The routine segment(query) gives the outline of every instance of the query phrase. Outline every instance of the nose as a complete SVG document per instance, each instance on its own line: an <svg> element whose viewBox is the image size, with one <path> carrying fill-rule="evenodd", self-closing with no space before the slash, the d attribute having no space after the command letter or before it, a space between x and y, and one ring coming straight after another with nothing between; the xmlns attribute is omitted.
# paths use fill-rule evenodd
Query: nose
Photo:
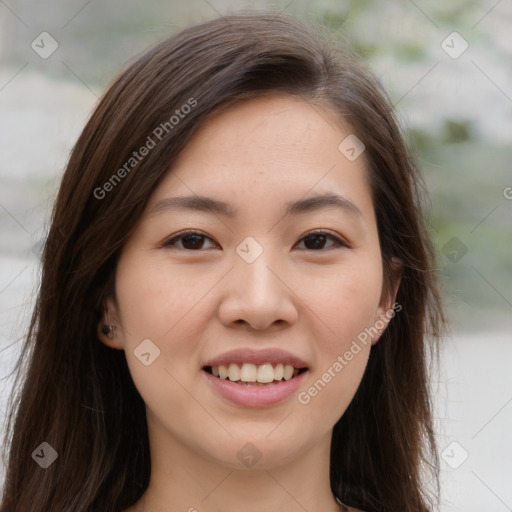
<svg viewBox="0 0 512 512"><path fill-rule="evenodd" d="M282 328L295 322L298 318L298 299L293 290L294 286L288 273L284 272L283 267L279 267L275 259L271 260L269 251L264 251L253 263L248 263L236 255L234 262L234 268L228 274L218 312L220 319L225 326L230 327L236 324L249 326L257 330L264 330L272 328Z"/></svg>

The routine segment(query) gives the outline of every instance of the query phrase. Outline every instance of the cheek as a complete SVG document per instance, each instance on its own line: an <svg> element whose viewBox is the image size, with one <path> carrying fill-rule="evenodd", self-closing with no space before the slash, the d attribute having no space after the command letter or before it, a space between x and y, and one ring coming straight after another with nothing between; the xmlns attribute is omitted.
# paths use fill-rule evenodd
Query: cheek
<svg viewBox="0 0 512 512"><path fill-rule="evenodd" d="M311 412L305 417L310 419L312 426L317 422L316 415L321 415L328 428L332 427L343 414L352 400L358 388L365 371L370 351L370 344L358 346L350 346L345 350L339 351L314 373L314 377L299 393L297 398L306 413Z"/></svg>
<svg viewBox="0 0 512 512"><path fill-rule="evenodd" d="M134 338L148 337L158 339L168 339L171 332L180 330L181 324L188 322L188 316L195 311L202 298L213 285L219 280L217 276L203 273L199 283L197 277L197 269L192 275L190 271L175 265L171 266L159 260L151 261L145 260L141 257L128 259L121 261L118 268L116 289L123 325L128 333L130 344Z"/></svg>
<svg viewBox="0 0 512 512"><path fill-rule="evenodd" d="M379 258L361 255L361 257L353 258L337 270L333 271L320 282L316 282L314 290L309 300L312 308L323 322L327 336L321 338L324 343L323 352L332 357L333 352L344 350L360 333L374 324L379 307L382 285L382 271Z"/></svg>
<svg viewBox="0 0 512 512"><path fill-rule="evenodd" d="M322 301L323 306L318 316L323 320L318 322L318 327L316 339L318 359L312 373L312 377L300 391L297 398L300 405L304 410L304 428L313 428L318 422L318 417L322 417L325 425L332 427L340 418L351 402L359 386L366 368L371 348L371 337L368 330L375 322L375 315L380 296L380 272L360 272L348 269L331 282L329 287L324 289Z"/></svg>
<svg viewBox="0 0 512 512"><path fill-rule="evenodd" d="M371 347L371 329L374 325L380 300L382 281L382 271L380 265L380 255L361 256L347 261L337 272L331 272L330 277L317 281L312 293L309 297L311 308L316 314L316 339L318 359L311 380L300 390L298 401L304 409L306 422L310 422L312 428L317 414L321 415L328 425L334 425L349 405L358 388L366 367Z"/></svg>
<svg viewBox="0 0 512 512"><path fill-rule="evenodd" d="M124 348L128 366L134 382L145 402L150 408L157 409L172 401L174 410L180 410L190 397L179 384L199 371L197 347L208 317L204 309L207 304L205 296L218 280L217 276L206 274L200 281L184 269L174 268L170 269L164 262L143 260L143 255L133 254L120 260L116 277L116 290L124 334ZM146 344L143 353L139 348L142 342ZM140 356L147 353L151 355L144 357Z"/></svg>

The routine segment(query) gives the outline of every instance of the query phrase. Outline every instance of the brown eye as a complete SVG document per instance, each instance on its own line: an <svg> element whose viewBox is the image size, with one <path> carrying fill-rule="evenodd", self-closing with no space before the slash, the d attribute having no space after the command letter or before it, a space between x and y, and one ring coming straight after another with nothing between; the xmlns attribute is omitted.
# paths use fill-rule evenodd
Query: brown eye
<svg viewBox="0 0 512 512"><path fill-rule="evenodd" d="M304 241L304 245L306 249L315 251L325 249L325 245L329 240L333 242L335 247L343 246L349 248L348 244L331 234L319 231L309 234L301 239L301 242Z"/></svg>
<svg viewBox="0 0 512 512"><path fill-rule="evenodd" d="M214 241L209 237L200 232L192 231L183 232L173 237L169 240L163 243L163 247L172 247L189 251L198 251L209 247L204 247L206 240ZM315 251L320 251L335 247L342 247L351 248L348 244L337 237L329 233L319 231L310 233L301 239L304 244L304 249ZM331 245L326 246L330 241Z"/></svg>
<svg viewBox="0 0 512 512"><path fill-rule="evenodd" d="M179 249L195 251L205 248L203 247L206 240L213 240L200 232L190 231L188 232L184 232L174 237L167 241L162 245L165 247L176 247Z"/></svg>

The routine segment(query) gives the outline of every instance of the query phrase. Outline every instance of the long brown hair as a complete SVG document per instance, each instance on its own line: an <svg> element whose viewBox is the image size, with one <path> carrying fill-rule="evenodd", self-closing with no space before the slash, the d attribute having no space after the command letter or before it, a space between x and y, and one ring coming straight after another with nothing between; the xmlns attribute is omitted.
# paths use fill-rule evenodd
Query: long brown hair
<svg viewBox="0 0 512 512"><path fill-rule="evenodd" d="M151 194L195 131L212 113L233 102L277 91L325 106L347 122L364 145L379 233L386 290L391 290L393 257L402 261L402 279L396 300L402 307L373 349L363 380L349 408L333 428L330 470L332 492L345 504L369 511L428 511L435 503L435 496L425 493L426 470L435 484L438 478L427 367L444 320L434 269L434 252L421 216L423 187L421 177L405 146L389 100L374 76L350 51L329 44L317 26L312 28L291 17L270 13L226 16L187 28L156 46L117 78L100 101L72 151L54 207L51 224L43 253L40 289L23 350L14 387L5 445L9 447L6 478L0 512L118 512L138 501L148 485L151 465L144 403L133 384L123 352L110 349L98 340L97 327L105 298L113 291L115 269L119 254L141 216ZM35 463L30 454L44 441L56 450L59 459L45 470ZM148 137L156 144L142 158L138 149L150 145Z"/></svg>

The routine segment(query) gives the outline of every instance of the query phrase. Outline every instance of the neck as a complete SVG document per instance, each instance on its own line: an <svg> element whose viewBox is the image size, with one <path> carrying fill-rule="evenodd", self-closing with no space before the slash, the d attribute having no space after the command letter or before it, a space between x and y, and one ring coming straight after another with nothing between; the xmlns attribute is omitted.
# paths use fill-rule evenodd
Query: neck
<svg viewBox="0 0 512 512"><path fill-rule="evenodd" d="M152 428L148 422L151 451L151 476L148 488L139 503L131 510L139 512L167 512L171 510L181 510L191 512L259 512L263 509L269 512L299 512L321 510L327 512L340 512L340 507L330 490L329 469L331 430L315 446L303 449L300 455L296 458L281 465L277 463L264 469L251 468L245 469L235 469L229 468L189 448L158 427Z"/></svg>

